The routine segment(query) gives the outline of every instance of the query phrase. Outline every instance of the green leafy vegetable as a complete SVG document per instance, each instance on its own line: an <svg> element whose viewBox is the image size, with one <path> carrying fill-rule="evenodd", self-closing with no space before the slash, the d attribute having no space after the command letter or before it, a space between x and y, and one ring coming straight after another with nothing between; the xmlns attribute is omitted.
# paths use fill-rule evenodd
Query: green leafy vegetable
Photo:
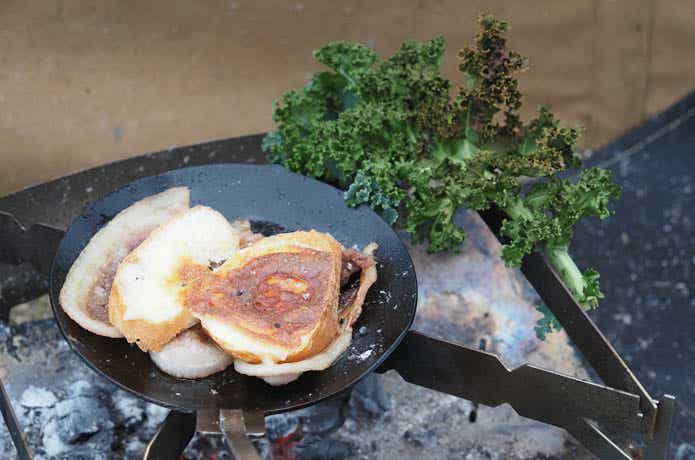
<svg viewBox="0 0 695 460"><path fill-rule="evenodd" d="M548 308L546 305L540 305L535 308L544 316L536 322L535 332L537 336L540 340L545 340L546 336L554 331L560 331L562 327L558 320Z"/></svg>
<svg viewBox="0 0 695 460"><path fill-rule="evenodd" d="M496 205L508 214L501 231L509 240L501 255L508 266L518 266L525 255L535 250L542 250L569 290L587 308L594 308L601 297L596 270L580 271L568 253L575 223L586 216L609 217L608 201L619 196L619 188L611 182L610 171L595 168L582 170L575 148L581 130L562 126L550 111L542 107L535 118L524 123L519 116L522 100L516 75L525 69L525 58L507 48L503 34L510 26L487 14L480 17L481 31L475 36L475 46L463 49L459 54L463 82L452 99L452 85L439 71L445 50L442 36L427 42L406 41L390 59L380 59L373 50L361 44L341 42L327 44L313 53L329 70L315 74L303 89L286 92L275 105L274 116L278 131L267 135L264 146L273 161L304 175L318 178L343 188L349 206L370 205L387 221L405 228L416 242L428 242L430 251L458 250L465 234L452 220L457 209L484 210ZM580 170L577 180L561 178L558 172Z"/></svg>

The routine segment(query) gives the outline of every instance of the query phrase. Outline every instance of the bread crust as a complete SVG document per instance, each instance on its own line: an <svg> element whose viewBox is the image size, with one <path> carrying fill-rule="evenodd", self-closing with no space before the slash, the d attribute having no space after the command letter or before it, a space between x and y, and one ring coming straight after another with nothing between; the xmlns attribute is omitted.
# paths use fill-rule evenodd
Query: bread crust
<svg viewBox="0 0 695 460"><path fill-rule="evenodd" d="M230 257L238 248L239 238L237 233L220 213L208 207L196 206L155 230L138 248L129 254L118 267L109 298L109 320L125 337L129 342L134 343L145 352L157 351L182 331L196 324L198 320L190 312L177 302L179 292L188 280L182 279L182 266L188 266L192 272L198 271L207 272L209 260L219 261ZM166 319L153 321L145 317L150 308L159 310ZM161 265L156 267L157 273L147 270L148 258ZM133 297L133 305L129 305L123 290L127 288ZM132 273L142 270L141 278L149 277L147 281L140 280ZM140 312L136 317L128 319L129 309ZM161 301L159 305L146 304L152 299Z"/></svg>
<svg viewBox="0 0 695 460"><path fill-rule="evenodd" d="M363 305L368 291L377 279L376 263L361 271L359 285L351 304L346 307L339 315L343 319L339 332L351 327L361 314ZM364 248L362 252L372 257L378 248L377 243L373 242Z"/></svg>
<svg viewBox="0 0 695 460"><path fill-rule="evenodd" d="M181 293L189 299L182 301L191 312L201 320L201 324L221 348L238 359L251 363L258 363L270 360L281 363L300 361L318 353L331 344L338 335L338 313L336 307L338 303L342 250L342 246L328 234L311 231L299 231L265 238L235 253L213 275L216 279L201 279L199 284L193 284ZM321 312L313 323L313 327L300 335L294 334L284 340L279 331L275 331L271 328L257 329L257 324L253 324L253 318L238 316L226 321L221 312L217 314L204 306L192 304L193 294L198 294L210 284L220 280L223 287L227 281L226 277L234 278L234 273L244 269L255 260L278 254L297 254L310 258L325 257L330 261L325 282L322 286L324 296L320 304L312 306ZM210 292L210 298L221 299L224 291L220 288ZM291 272L299 268L288 266L282 269ZM206 297L197 296L196 303L204 302Z"/></svg>
<svg viewBox="0 0 695 460"><path fill-rule="evenodd" d="M352 333L352 326L361 313L366 294L377 278L376 262L367 267L362 269L358 288L349 305L339 312L339 317L343 320L338 323L338 335L325 348L318 352L307 356L300 360L275 363L252 361L241 358L235 360L235 369L240 373L261 378L271 385L283 385L297 379L305 371L320 371L330 367L333 363L350 345ZM373 256L378 247L377 243L371 243L362 250L365 255Z"/></svg>
<svg viewBox="0 0 695 460"><path fill-rule="evenodd" d="M109 303L109 318L111 322L123 335L129 343L134 343L145 352L152 351L156 352L160 350L162 346L169 342L180 332L193 326L199 321L185 309L181 309L181 312L172 319L168 321L154 323L144 319L128 320L123 319L127 308L122 299L118 285L112 287Z"/></svg>
<svg viewBox="0 0 695 460"><path fill-rule="evenodd" d="M137 245L149 235L158 226L189 209L190 195L188 187L178 187L168 189L161 193L143 198L120 212L105 226L94 235L70 268L60 293L60 304L66 314L83 328L98 335L116 338L124 336L113 324L95 317L89 310L90 302L94 301L95 286L103 276L114 276L104 272L109 270L109 264L118 265L127 252L121 254L126 246L132 245L133 238ZM108 292L104 292L105 301L108 301ZM99 289L110 289L110 284Z"/></svg>

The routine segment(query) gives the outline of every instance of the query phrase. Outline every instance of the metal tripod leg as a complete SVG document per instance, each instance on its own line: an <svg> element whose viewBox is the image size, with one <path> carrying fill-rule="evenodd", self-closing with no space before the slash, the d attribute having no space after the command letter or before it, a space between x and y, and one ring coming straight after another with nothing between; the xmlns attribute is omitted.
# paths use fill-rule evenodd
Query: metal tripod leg
<svg viewBox="0 0 695 460"><path fill-rule="evenodd" d="M160 427L146 448L143 459L146 460L170 460L179 458L195 433L196 423L196 414L191 412L181 412L173 410L168 414Z"/></svg>

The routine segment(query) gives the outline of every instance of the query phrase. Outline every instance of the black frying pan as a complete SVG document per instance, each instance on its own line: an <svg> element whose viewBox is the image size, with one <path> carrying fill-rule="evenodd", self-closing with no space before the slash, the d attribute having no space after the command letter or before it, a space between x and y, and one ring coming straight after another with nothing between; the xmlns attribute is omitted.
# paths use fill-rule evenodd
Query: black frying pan
<svg viewBox="0 0 695 460"><path fill-rule="evenodd" d="M309 405L347 389L384 361L405 336L415 317L417 294L417 282L412 262L406 249L393 230L368 207L352 208L345 205L341 191L323 183L297 175L277 166L258 166L234 164L218 164L180 169L135 181L99 199L86 207L68 229L58 249L50 272L49 291L55 317L60 329L73 350L92 368L125 390L157 404L190 410L207 409L238 409L271 414ZM361 315L354 328L352 347L360 354L375 345L370 356L364 360L349 359L345 354L330 368L321 372L308 372L295 382L281 387L272 387L258 379L237 374L232 368L204 379L192 380L175 378L160 371L146 354L124 340L101 337L84 330L65 314L59 304L59 294L68 270L80 252L96 232L117 213L138 200L171 187L184 185L190 187L192 203L208 205L224 214L229 220L248 219L254 222L268 222L285 231L313 229L330 233L345 246L363 246L372 241L378 242L378 280L369 292ZM368 332L364 336L357 332L362 325Z"/></svg>

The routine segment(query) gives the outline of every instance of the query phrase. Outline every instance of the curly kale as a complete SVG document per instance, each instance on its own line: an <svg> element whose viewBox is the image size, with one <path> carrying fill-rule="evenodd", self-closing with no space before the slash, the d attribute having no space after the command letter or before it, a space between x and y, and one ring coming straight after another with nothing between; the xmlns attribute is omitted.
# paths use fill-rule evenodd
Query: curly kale
<svg viewBox="0 0 695 460"><path fill-rule="evenodd" d="M547 108L541 108L535 118L525 123L518 114L523 102L516 76L526 68L526 59L508 48L503 33L510 28L507 23L483 14L474 45L459 52L462 83L452 99L451 92L456 90L440 71L445 49L442 36L426 42L406 41L392 57L383 60L370 48L362 44L341 42L327 44L314 52L314 57L329 69L315 74L303 89L285 93L276 104L273 117L278 129L265 138L264 146L272 161L302 174L323 180L345 189L345 200L350 206L369 205L391 224L400 225L408 231L415 242L428 242L430 252L457 250L464 239L464 231L452 222L456 210L462 207L482 211L496 205L507 213L501 232L510 240L503 248L502 257L507 265L518 266L526 254L541 249L572 294L587 308L594 308L602 296L596 270L580 271L568 253L575 223L586 216L609 217L608 203L619 195L619 188L611 182L610 171L595 168L583 169L574 149L582 130L563 126ZM579 170L578 178L572 181L557 174L569 170ZM544 321L546 332L555 328L546 314Z"/></svg>
<svg viewBox="0 0 695 460"><path fill-rule="evenodd" d="M535 308L539 312L544 316L537 320L535 328L535 333L540 340L545 340L547 334L551 333L554 331L560 331L563 327L546 305L540 305Z"/></svg>

